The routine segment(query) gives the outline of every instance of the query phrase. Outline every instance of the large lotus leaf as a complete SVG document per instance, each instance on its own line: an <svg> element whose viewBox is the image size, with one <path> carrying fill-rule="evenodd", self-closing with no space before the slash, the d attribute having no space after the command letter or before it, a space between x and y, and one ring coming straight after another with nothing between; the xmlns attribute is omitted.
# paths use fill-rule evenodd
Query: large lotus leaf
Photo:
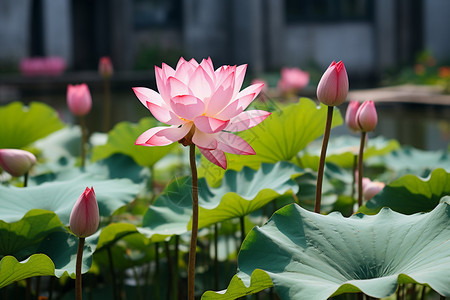
<svg viewBox="0 0 450 300"><path fill-rule="evenodd" d="M106 158L114 154L119 153L132 157L138 165L150 167L167 154L172 148L177 146L177 142L166 146L154 147L136 146L135 143L137 137L147 130L158 125L158 123L153 118L142 118L138 124L134 124L127 122L122 122L116 125L108 134L108 140L106 144L94 147L92 153L92 160L95 161Z"/></svg>
<svg viewBox="0 0 450 300"><path fill-rule="evenodd" d="M450 159L449 152L445 150L439 151L425 151L409 147L405 147L392 152L382 157L372 157L366 161L367 165L380 166L384 166L389 169L398 172L402 171L405 173L410 173L418 175L423 175L432 170L438 168L442 168L449 172L450 172Z"/></svg>
<svg viewBox="0 0 450 300"><path fill-rule="evenodd" d="M39 242L52 232L59 231L65 231L61 222L55 213L44 210L34 209L29 211L17 222L8 223L0 220L0 256L12 255L21 260L26 258L35 251L39 244Z"/></svg>
<svg viewBox="0 0 450 300"><path fill-rule="evenodd" d="M406 214L411 214L419 212L426 212L435 208L439 203L442 197L450 195L450 174L442 169L435 169L428 178L421 178L414 175L406 175L385 186L382 191L376 195L366 203L366 207L362 207L361 211L365 213L372 214L376 213L383 207L388 207L398 212Z"/></svg>
<svg viewBox="0 0 450 300"><path fill-rule="evenodd" d="M61 129L64 125L57 115L57 112L45 104L37 102L32 102L29 107L25 106L19 102L14 102L0 108L0 118L1 122L0 127L0 148L22 148L27 146L38 139L42 138L55 131Z"/></svg>
<svg viewBox="0 0 450 300"><path fill-rule="evenodd" d="M120 207L132 201L140 190L140 186L127 179L119 179L107 180L101 179L89 174L85 174L70 180L53 182L48 182L38 186L34 186L23 188L0 186L0 219L9 222L13 222L22 218L30 209L41 209L53 211L56 213L63 224L68 224L70 213L76 201L87 187L93 187L95 191L101 217L102 216L109 216Z"/></svg>
<svg viewBox="0 0 450 300"><path fill-rule="evenodd" d="M337 213L322 215L308 211L294 204L286 206L275 213L265 226L254 228L247 236L241 248L238 259L239 271L237 275L244 282L247 290L233 280L226 293L207 293L203 299L233 299L251 293L252 273L260 276L258 269L265 271L270 277L277 292L281 299L325 299L339 294L361 292L376 298L387 297L395 292L399 283L415 283L426 284L442 295L450 297L450 203L442 203L429 213L408 216L397 213L385 208L378 215L370 216L361 214L346 218ZM259 280L258 290L264 288ZM267 281L266 288L271 286Z"/></svg>
<svg viewBox="0 0 450 300"><path fill-rule="evenodd" d="M301 98L299 102L285 107L280 111L273 112L270 116L259 125L247 130L241 132L239 135L251 145L257 154L253 155L241 155L227 154L228 165L228 169L239 170L244 166L248 166L254 169L258 169L261 163L275 163L281 161L288 161L295 157L299 151L306 147L310 142L323 135L327 116L327 106L322 104L318 107L312 100L305 98ZM224 172L222 169L202 159L202 165L199 171L199 176L206 178L210 184L217 183L221 178ZM333 127L342 124L342 117L337 107L333 114Z"/></svg>
<svg viewBox="0 0 450 300"><path fill-rule="evenodd" d="M75 278L75 272L76 260L79 238L67 232L54 232L47 236L40 246L37 252L45 254L51 258L55 266L54 275L59 278L65 274L69 275L71 278ZM83 251L81 272L84 273L88 272L92 264L92 256L96 248L100 232L99 230L96 233L86 238Z"/></svg>
<svg viewBox="0 0 450 300"><path fill-rule="evenodd" d="M17 261L15 257L11 256L6 256L1 259L0 264L0 289L3 287L20 280L36 276L50 276L54 274L55 267L51 259L47 256L43 254L34 254L27 259L21 262Z"/></svg>
<svg viewBox="0 0 450 300"><path fill-rule="evenodd" d="M303 172L301 169L287 162L281 162L274 164L262 164L260 168L256 171L246 166L239 172L232 170L228 170L223 177L221 186L217 188L208 188L205 181L199 187L199 228L204 227L230 219L239 217L243 217L262 207L276 198L290 191L293 193L298 193L298 186L292 178Z"/></svg>
<svg viewBox="0 0 450 300"><path fill-rule="evenodd" d="M351 168L354 163L354 156L359 153L360 142L360 138L358 138L346 135L330 139L327 150L326 162L331 162L342 167ZM364 156L365 159L375 156L385 155L400 147L399 143L395 140L387 140L383 137L369 138L366 147L365 145ZM319 164L319 160L321 148L321 141L311 143L301 154L301 166L305 168L310 168L314 170L317 170Z"/></svg>

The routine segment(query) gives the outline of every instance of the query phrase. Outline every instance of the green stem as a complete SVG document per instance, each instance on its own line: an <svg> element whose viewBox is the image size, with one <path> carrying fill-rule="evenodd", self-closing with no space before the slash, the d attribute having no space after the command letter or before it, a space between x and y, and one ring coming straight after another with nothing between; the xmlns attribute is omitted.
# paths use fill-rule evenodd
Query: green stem
<svg viewBox="0 0 450 300"><path fill-rule="evenodd" d="M159 251L159 243L155 243L155 272L154 276L155 290L155 298L158 299L160 298L160 286L159 282L160 274L160 270Z"/></svg>
<svg viewBox="0 0 450 300"><path fill-rule="evenodd" d="M85 121L83 116L79 117L79 118L81 129L81 166L83 170L85 166L86 152L85 145L87 140L86 131L86 126Z"/></svg>
<svg viewBox="0 0 450 300"><path fill-rule="evenodd" d="M352 183L351 194L352 204L355 198L356 180L356 172L358 163L358 155L354 155L353 160L352 177Z"/></svg>
<svg viewBox="0 0 450 300"><path fill-rule="evenodd" d="M198 224L198 184L197 171L195 159L195 144L190 144L190 154L189 152L192 181L192 202L193 206L192 225L192 232L191 237L189 254L188 271L188 300L195 300L195 270L196 248L197 244Z"/></svg>
<svg viewBox="0 0 450 300"><path fill-rule="evenodd" d="M362 189L363 167L363 157L365 140L367 132L361 132L361 137L359 153L358 170L358 208L362 206L363 195L362 194Z"/></svg>
<svg viewBox="0 0 450 300"><path fill-rule="evenodd" d="M316 189L315 206L314 212L320 213L321 203L322 185L323 181L323 177L325 162L327 147L329 139L331 128L333 112L334 106L328 106L327 117L324 135L322 144L321 153L318 172Z"/></svg>
<svg viewBox="0 0 450 300"><path fill-rule="evenodd" d="M178 295L179 287L178 283L179 279L179 264L178 266L179 260L179 237L177 234L175 237L175 248L174 255L175 259L174 264L174 299L176 300L179 298Z"/></svg>
<svg viewBox="0 0 450 300"><path fill-rule="evenodd" d="M85 240L85 238L81 237L79 237L79 241L78 245L76 261L76 275L75 284L76 300L82 300L82 281L81 274L82 258Z"/></svg>
<svg viewBox="0 0 450 300"><path fill-rule="evenodd" d="M108 132L110 128L111 112L111 101L110 84L110 80L109 78L105 78L104 83L104 102L103 113L104 111L103 120L103 130L104 132Z"/></svg>
<svg viewBox="0 0 450 300"><path fill-rule="evenodd" d="M31 298L31 278L27 278L26 281L26 293L25 298L26 300L30 300Z"/></svg>

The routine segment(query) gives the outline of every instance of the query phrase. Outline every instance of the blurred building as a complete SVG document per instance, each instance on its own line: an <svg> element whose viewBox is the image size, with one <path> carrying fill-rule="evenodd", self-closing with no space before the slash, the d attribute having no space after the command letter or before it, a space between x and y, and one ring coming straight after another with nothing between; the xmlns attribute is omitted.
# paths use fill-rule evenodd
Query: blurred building
<svg viewBox="0 0 450 300"><path fill-rule="evenodd" d="M63 56L72 70L96 69L99 57L106 55L111 56L117 70L129 70L139 68L148 68L166 58L170 62L180 56L200 58L211 56L216 64L232 64L249 63L249 69L257 73L268 70L276 70L283 66L298 66L315 65L323 69L334 59L344 61L351 75L366 77L379 74L382 70L413 62L416 54L422 50L429 50L437 60L450 61L450 40L447 35L450 24L450 1L444 0L182 0L0 0L0 67L16 64L25 56Z"/></svg>

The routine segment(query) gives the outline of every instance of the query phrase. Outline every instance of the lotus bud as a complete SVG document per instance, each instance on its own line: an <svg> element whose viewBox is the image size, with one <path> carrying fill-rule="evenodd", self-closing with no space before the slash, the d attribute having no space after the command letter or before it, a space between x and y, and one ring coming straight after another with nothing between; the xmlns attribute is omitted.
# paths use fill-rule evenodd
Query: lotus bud
<svg viewBox="0 0 450 300"><path fill-rule="evenodd" d="M340 60L337 64L334 60L323 75L318 85L317 90L317 97L319 101L326 105L331 106L336 106L342 104L345 100L347 96L349 88L348 78L346 70L344 64Z"/></svg>
<svg viewBox="0 0 450 300"><path fill-rule="evenodd" d="M110 57L104 56L105 57L101 57L99 61L99 74L104 78L110 78L113 74L113 66Z"/></svg>
<svg viewBox="0 0 450 300"><path fill-rule="evenodd" d="M79 116L83 116L87 114L90 110L92 105L92 101L90 92L87 84L84 83L79 85L68 85L67 92L67 103L70 110L74 115Z"/></svg>
<svg viewBox="0 0 450 300"><path fill-rule="evenodd" d="M310 77L309 73L302 70L298 68L285 68L287 67L281 69L281 77L278 83L278 89L283 92L297 92L301 89L308 85Z"/></svg>
<svg viewBox="0 0 450 300"><path fill-rule="evenodd" d="M32 167L32 166L36 164L36 157L31 153L27 151L18 149L0 149L0 166L7 172L13 176L19 177L27 173Z"/></svg>
<svg viewBox="0 0 450 300"><path fill-rule="evenodd" d="M360 130L364 132L369 132L374 130L377 124L377 114L374 103L373 101L365 101L358 109L356 116L356 121L358 125Z"/></svg>
<svg viewBox="0 0 450 300"><path fill-rule="evenodd" d="M76 202L72 210L69 221L71 231L79 237L85 237L89 236L93 234L97 231L99 223L99 210L94 191L92 187L89 190L88 186L86 189Z"/></svg>
<svg viewBox="0 0 450 300"><path fill-rule="evenodd" d="M348 127L353 131L355 131L355 132L360 130L359 126L356 121L356 117L357 111L359 107L360 103L357 101L350 101L349 105L348 105L345 118L345 122Z"/></svg>

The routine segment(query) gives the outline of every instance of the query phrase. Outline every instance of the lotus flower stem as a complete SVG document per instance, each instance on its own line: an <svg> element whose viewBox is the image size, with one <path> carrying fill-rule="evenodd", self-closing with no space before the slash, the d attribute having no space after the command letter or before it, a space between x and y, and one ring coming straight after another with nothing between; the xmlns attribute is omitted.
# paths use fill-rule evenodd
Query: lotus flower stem
<svg viewBox="0 0 450 300"><path fill-rule="evenodd" d="M195 270L196 248L197 244L198 224L198 209L199 211L198 202L198 184L197 171L195 159L195 144L191 144L189 153L190 157L190 163L192 179L192 200L193 206L192 225L192 229L190 247L189 253L188 274L188 300L195 300Z"/></svg>
<svg viewBox="0 0 450 300"><path fill-rule="evenodd" d="M85 121L83 116L80 116L79 118L81 129L81 166L84 170L85 164L86 152L85 145L87 140L86 131L86 126Z"/></svg>
<svg viewBox="0 0 450 300"><path fill-rule="evenodd" d="M362 190L363 167L363 160L364 146L367 132L361 132L361 137L359 153L358 170L358 207L362 207L362 201L363 195Z"/></svg>
<svg viewBox="0 0 450 300"><path fill-rule="evenodd" d="M179 287L178 283L179 279L179 267L178 263L179 253L179 237L177 234L175 237L175 245L174 258L175 256L174 265L174 282L173 286L175 287L174 290L174 299L179 299L178 290L179 292Z"/></svg>
<svg viewBox="0 0 450 300"><path fill-rule="evenodd" d="M76 275L75 284L76 300L81 300L82 298L82 283L81 272L82 258L85 240L85 238L81 237L79 237L79 241L78 245L76 261Z"/></svg>
<svg viewBox="0 0 450 300"><path fill-rule="evenodd" d="M327 117L324 135L323 139L320 159L318 172L316 189L315 206L314 212L320 213L321 203L321 198L323 178L324 169L327 147L328 143L331 129L332 119L334 107L332 106L328 106Z"/></svg>
<svg viewBox="0 0 450 300"><path fill-rule="evenodd" d="M111 117L111 102L110 83L110 79L105 77L104 82L104 107L103 113L104 111L103 120L103 131L107 133L110 129Z"/></svg>
<svg viewBox="0 0 450 300"><path fill-rule="evenodd" d="M113 262L113 257L111 251L111 247L107 247L107 252L110 269L111 275L112 285L113 291L113 295L115 300L119 300L119 296L117 290L117 282L115 274L115 270Z"/></svg>
<svg viewBox="0 0 450 300"><path fill-rule="evenodd" d="M160 286L159 282L160 274L160 270L159 251L159 243L155 243L155 272L154 276L155 288L155 299L159 299L160 293Z"/></svg>

